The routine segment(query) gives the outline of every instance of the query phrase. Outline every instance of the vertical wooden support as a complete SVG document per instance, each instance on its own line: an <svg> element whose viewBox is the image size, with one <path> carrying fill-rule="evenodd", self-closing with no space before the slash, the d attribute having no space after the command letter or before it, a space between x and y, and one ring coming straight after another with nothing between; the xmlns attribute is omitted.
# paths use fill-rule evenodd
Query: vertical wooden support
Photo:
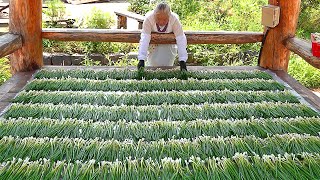
<svg viewBox="0 0 320 180"><path fill-rule="evenodd" d="M280 7L280 20L278 26L269 29L269 32L265 42L261 56L260 65L261 67L273 70L283 70L287 72L290 53L290 51L285 47L284 42L287 38L296 36L295 35L300 9L301 0L269 0L269 5L275 5Z"/></svg>
<svg viewBox="0 0 320 180"><path fill-rule="evenodd" d="M9 10L10 12L9 16L10 20L9 25L9 31L14 34L21 34L23 43L22 48L16 51L10 55L11 66L11 70L13 73L21 71L29 71L37 69L43 66L43 62L42 39L41 35L42 27L42 0L10 0L10 5Z"/></svg>
<svg viewBox="0 0 320 180"><path fill-rule="evenodd" d="M142 29L143 27L143 21L138 21L139 25L138 23L138 29Z"/></svg>
<svg viewBox="0 0 320 180"><path fill-rule="evenodd" d="M117 24L118 27L116 28L121 29L123 26L123 29L127 29L127 17L119 15L118 16L118 26Z"/></svg>

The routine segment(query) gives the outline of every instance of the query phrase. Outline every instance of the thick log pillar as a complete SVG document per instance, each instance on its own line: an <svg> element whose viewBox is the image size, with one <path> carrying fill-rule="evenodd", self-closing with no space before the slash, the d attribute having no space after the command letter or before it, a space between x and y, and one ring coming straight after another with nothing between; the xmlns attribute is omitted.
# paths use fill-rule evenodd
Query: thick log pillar
<svg viewBox="0 0 320 180"><path fill-rule="evenodd" d="M282 70L287 71L288 67L288 64L290 56L290 51L285 47L284 43L286 39L295 36L296 30L300 9L301 0L269 0L269 5L275 5L280 7L280 20L278 25L274 28L270 28L264 46L261 56L260 65L261 67L273 70Z"/></svg>
<svg viewBox="0 0 320 180"><path fill-rule="evenodd" d="M20 34L22 37L22 48L16 51L10 55L11 66L11 70L13 73L23 71L29 71L34 70L40 68L43 64L42 39L41 35L42 31L42 0L10 0L10 12L9 16L10 20L9 25L9 29L10 33L15 34Z"/></svg>

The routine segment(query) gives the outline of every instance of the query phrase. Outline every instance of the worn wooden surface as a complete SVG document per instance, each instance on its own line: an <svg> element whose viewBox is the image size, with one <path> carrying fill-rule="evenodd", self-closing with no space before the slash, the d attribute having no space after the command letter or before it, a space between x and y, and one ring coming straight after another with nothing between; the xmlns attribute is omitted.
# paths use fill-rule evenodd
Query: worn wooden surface
<svg viewBox="0 0 320 180"><path fill-rule="evenodd" d="M123 16L117 16L117 29L122 29L120 28L127 29L127 17Z"/></svg>
<svg viewBox="0 0 320 180"><path fill-rule="evenodd" d="M0 37L0 57L3 57L14 52L22 47L22 39L20 35L16 35L8 33L1 36Z"/></svg>
<svg viewBox="0 0 320 180"><path fill-rule="evenodd" d="M282 70L287 71L290 52L285 46L283 42L290 37L294 37L295 35L300 9L301 0L269 0L269 4L277 6L280 6L280 20L278 25L274 28L270 28L268 36L267 36L261 57L260 66L268 69L277 70Z"/></svg>
<svg viewBox="0 0 320 180"><path fill-rule="evenodd" d="M142 15L127 11L114 11L114 12L117 16L118 20L117 24L117 28L120 29L123 27L125 29L127 29L127 18L130 18L138 21L138 29L142 29L143 22L144 20L144 16L142 16Z"/></svg>
<svg viewBox="0 0 320 180"><path fill-rule="evenodd" d="M18 72L14 75L2 85L0 87L0 117L1 115L1 114L5 109L7 107L11 104L11 102L16 95L22 90L29 80L31 80L32 76L33 75L35 71L30 71L28 72Z"/></svg>
<svg viewBox="0 0 320 180"><path fill-rule="evenodd" d="M288 76L287 72L280 70L276 71L272 71L292 88L303 98L312 106L319 111L320 111L320 98L316 95L310 90L302 85L296 80L289 75Z"/></svg>
<svg viewBox="0 0 320 180"><path fill-rule="evenodd" d="M297 38L289 38L285 41L285 45L288 49L302 57L303 59L311 65L319 69L320 69L320 58L316 57L312 55L312 46L311 42L308 42L304 40Z"/></svg>
<svg viewBox="0 0 320 180"><path fill-rule="evenodd" d="M89 29L64 29L58 28L52 29L44 28L42 31L42 38L47 39L65 41L88 41L111 42L120 42L135 43L139 43L141 31L139 30L135 31L125 30ZM187 38L188 44L240 44L262 42L263 33L255 32L240 32L218 31L207 32L195 31L186 31L185 33ZM153 33L151 41L152 44L175 44L176 42L174 34L172 33L167 34Z"/></svg>
<svg viewBox="0 0 320 180"><path fill-rule="evenodd" d="M11 54L11 69L13 73L21 71L29 71L40 68L43 65L42 44L41 30L42 26L41 22L42 20L42 0L10 0L10 12L9 16L10 20L9 28L9 32L13 34L21 34L23 43L22 46L23 47Z"/></svg>
<svg viewBox="0 0 320 180"><path fill-rule="evenodd" d="M143 22L144 20L144 16L142 15L127 11L114 11L114 13L118 16L123 16L137 20L139 22Z"/></svg>

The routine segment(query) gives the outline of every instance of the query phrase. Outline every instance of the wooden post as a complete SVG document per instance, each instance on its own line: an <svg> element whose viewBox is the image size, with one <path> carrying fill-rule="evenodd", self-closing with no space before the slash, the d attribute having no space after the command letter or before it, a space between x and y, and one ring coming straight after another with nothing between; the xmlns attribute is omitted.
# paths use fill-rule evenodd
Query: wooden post
<svg viewBox="0 0 320 180"><path fill-rule="evenodd" d="M143 22L139 21L138 20L139 25L138 23L138 29L142 29L143 27Z"/></svg>
<svg viewBox="0 0 320 180"><path fill-rule="evenodd" d="M286 39L290 37L294 37L295 35L300 9L301 0L269 0L269 4L279 6L280 8L280 20L278 26L269 29L269 32L265 42L261 56L260 65L261 67L273 70L282 70L287 71L288 67L288 64L290 56L290 51L285 47L284 43Z"/></svg>
<svg viewBox="0 0 320 180"><path fill-rule="evenodd" d="M123 26L123 29L127 29L127 17L119 15L118 16L118 27L116 28L121 29Z"/></svg>
<svg viewBox="0 0 320 180"><path fill-rule="evenodd" d="M21 71L29 71L34 70L39 68L43 66L42 37L41 35L42 31L42 0L10 0L10 12L9 16L10 20L9 25L9 29L10 33L14 34L18 34L22 36L22 48L16 51L10 56L11 66L11 70L13 73Z"/></svg>

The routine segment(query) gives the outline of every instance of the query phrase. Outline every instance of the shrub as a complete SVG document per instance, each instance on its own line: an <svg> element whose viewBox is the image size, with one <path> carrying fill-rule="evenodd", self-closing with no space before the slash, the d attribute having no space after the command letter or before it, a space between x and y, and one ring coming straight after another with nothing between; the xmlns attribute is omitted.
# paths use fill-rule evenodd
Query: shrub
<svg viewBox="0 0 320 180"><path fill-rule="evenodd" d="M320 88L320 70L315 68L307 63L307 62L303 60L303 59L296 55L292 55L290 60L289 63L288 73L300 82L300 83L309 88Z"/></svg>
<svg viewBox="0 0 320 180"><path fill-rule="evenodd" d="M46 2L48 6L48 8L43 10L44 14L48 17L50 21L48 23L44 22L43 25L45 27L53 28L55 27L59 27L57 21L63 19L66 13L66 8L64 4L64 3L59 0L47 0Z"/></svg>
<svg viewBox="0 0 320 180"><path fill-rule="evenodd" d="M6 58L0 58L0 85L4 83L5 81L11 77L10 69L9 60Z"/></svg>

